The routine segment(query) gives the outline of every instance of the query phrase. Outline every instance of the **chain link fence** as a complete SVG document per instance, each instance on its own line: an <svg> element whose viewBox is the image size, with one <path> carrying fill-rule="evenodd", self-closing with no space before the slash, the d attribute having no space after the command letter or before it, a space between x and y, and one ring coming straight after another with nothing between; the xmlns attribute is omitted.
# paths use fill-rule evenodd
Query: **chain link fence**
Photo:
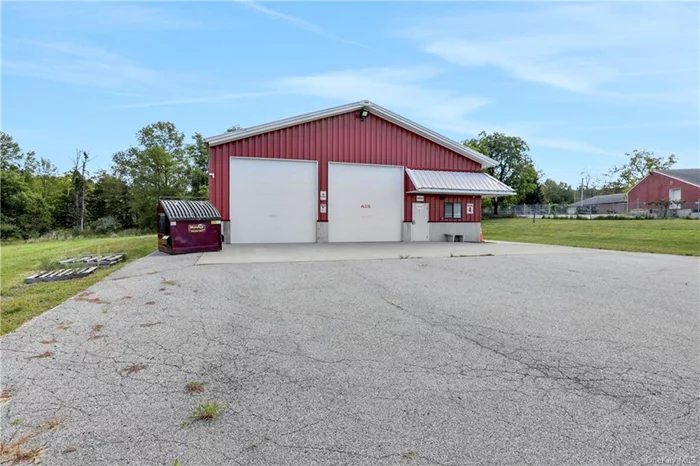
<svg viewBox="0 0 700 466"><path fill-rule="evenodd" d="M499 206L498 216L509 217L547 217L608 216L644 217L651 218L698 218L700 205L700 200L694 202L688 201L667 205L655 203L625 203L596 204L580 206L565 204L527 204ZM494 207L483 207L482 214L486 218L494 216Z"/></svg>

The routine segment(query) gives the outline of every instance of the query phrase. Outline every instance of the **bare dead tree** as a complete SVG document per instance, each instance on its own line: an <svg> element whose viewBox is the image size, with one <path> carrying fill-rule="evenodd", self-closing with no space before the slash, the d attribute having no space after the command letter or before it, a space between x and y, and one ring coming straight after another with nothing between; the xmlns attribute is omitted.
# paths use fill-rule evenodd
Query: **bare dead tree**
<svg viewBox="0 0 700 466"><path fill-rule="evenodd" d="M73 163L73 177L74 199L74 226L78 227L81 232L84 230L84 223L86 211L85 201L87 186L87 180L88 172L87 167L88 163L95 159L90 157L88 152L83 150L76 150L76 154L72 161Z"/></svg>

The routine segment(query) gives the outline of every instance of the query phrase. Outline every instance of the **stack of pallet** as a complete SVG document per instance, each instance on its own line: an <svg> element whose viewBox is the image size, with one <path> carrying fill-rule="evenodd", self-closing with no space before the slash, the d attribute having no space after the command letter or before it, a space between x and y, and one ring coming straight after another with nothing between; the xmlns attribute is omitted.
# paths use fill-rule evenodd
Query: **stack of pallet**
<svg viewBox="0 0 700 466"><path fill-rule="evenodd" d="M98 267L94 266L93 267L75 268L66 268L50 271L41 271L25 278L24 283L29 284L39 282L47 282L73 279L76 278L81 278L90 275L96 271Z"/></svg>
<svg viewBox="0 0 700 466"><path fill-rule="evenodd" d="M119 253L117 254L105 254L101 255L95 254L85 254L75 257L71 257L58 261L59 265L65 267L56 270L40 271L26 278L24 282L28 284L39 282L46 282L75 279L85 277L92 274L100 267L109 267L125 259L126 253Z"/></svg>
<svg viewBox="0 0 700 466"><path fill-rule="evenodd" d="M123 260L126 256L123 252L118 254L97 255L95 254L83 254L77 257L72 257L59 261L59 264L64 265L85 265L103 267L107 267L115 264Z"/></svg>

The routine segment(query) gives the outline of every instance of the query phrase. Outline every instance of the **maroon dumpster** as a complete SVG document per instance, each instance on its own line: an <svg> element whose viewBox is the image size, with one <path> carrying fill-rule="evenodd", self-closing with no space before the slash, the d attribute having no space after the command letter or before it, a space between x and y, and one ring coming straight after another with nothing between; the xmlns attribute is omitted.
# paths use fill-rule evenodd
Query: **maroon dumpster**
<svg viewBox="0 0 700 466"><path fill-rule="evenodd" d="M157 212L158 250L173 254L218 251L222 248L221 216L217 209L208 201L200 200L182 200L164 199L159 202Z"/></svg>

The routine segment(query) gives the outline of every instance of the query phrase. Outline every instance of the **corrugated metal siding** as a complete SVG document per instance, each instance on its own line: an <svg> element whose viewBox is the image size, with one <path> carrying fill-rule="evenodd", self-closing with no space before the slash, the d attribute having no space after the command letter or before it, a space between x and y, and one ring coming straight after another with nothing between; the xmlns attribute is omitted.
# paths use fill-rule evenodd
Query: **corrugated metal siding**
<svg viewBox="0 0 700 466"><path fill-rule="evenodd" d="M250 157L319 160L319 191L328 191L328 162L337 162L396 165L419 169L466 171L481 171L480 164L374 115L370 116L365 122L361 122L357 112L351 112L216 146L210 148L210 171L216 175L210 179L210 200L221 212L225 220L229 220L229 157ZM327 214L318 213L318 221L327 221Z"/></svg>
<svg viewBox="0 0 700 466"><path fill-rule="evenodd" d="M439 190L442 192L451 192L454 194L460 194L459 191L463 191L482 194L508 194L513 193L512 189L498 180L485 173L477 172L464 172L423 170L407 169L406 171L417 190Z"/></svg>
<svg viewBox="0 0 700 466"><path fill-rule="evenodd" d="M643 180L628 193L628 197L629 209L650 209L649 203L659 200L669 200L669 190L681 188L681 198L686 201L683 208L693 208L696 201L700 199L700 187L698 187L680 180L668 177L658 173L652 173Z"/></svg>
<svg viewBox="0 0 700 466"><path fill-rule="evenodd" d="M457 195L422 194L406 194L404 205L404 221L408 222L412 221L412 203L416 202L416 196L422 195L425 203L429 203L429 222L481 222L481 196ZM462 219L443 219L444 205L445 202L462 202ZM406 174L405 179L407 190L408 192L416 188ZM472 215L467 215L466 204L474 203L474 211Z"/></svg>

